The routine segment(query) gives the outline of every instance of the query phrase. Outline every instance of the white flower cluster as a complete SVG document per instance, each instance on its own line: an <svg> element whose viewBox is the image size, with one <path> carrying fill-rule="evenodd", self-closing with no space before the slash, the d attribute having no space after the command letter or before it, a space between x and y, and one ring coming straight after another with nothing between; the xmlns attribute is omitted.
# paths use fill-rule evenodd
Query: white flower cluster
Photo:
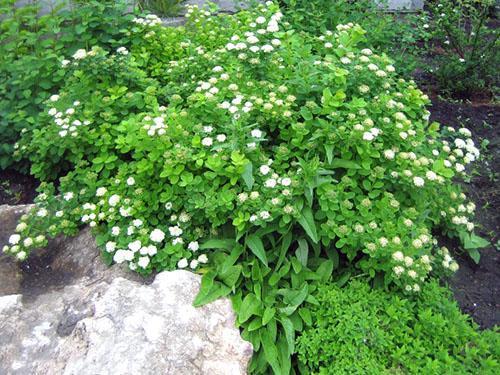
<svg viewBox="0 0 500 375"><path fill-rule="evenodd" d="M78 129L82 126L88 126L91 122L87 120L82 121L76 118L76 108L82 104L78 101L74 101L72 106L66 109L67 110L60 111L54 107L53 107L48 110L48 114L52 117L55 125L61 129L58 133L60 137L64 137L68 136L75 137L78 135ZM59 95L53 95L49 98L51 102L56 102L60 99Z"/></svg>
<svg viewBox="0 0 500 375"><path fill-rule="evenodd" d="M166 133L168 126L169 125L165 124L166 119L166 115L162 115L152 118L152 117L148 115L143 118L143 120L146 124L142 127L148 132L146 133L150 136L160 135L159 136L166 134Z"/></svg>
<svg viewBox="0 0 500 375"><path fill-rule="evenodd" d="M150 14L144 17L136 17L131 21L139 25L150 27L163 24L161 18L153 14Z"/></svg>

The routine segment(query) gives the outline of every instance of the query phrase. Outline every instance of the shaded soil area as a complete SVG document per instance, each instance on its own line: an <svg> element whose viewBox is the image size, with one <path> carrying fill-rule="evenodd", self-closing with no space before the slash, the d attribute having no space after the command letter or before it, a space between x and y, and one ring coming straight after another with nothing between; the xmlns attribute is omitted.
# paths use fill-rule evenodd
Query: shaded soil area
<svg viewBox="0 0 500 375"><path fill-rule="evenodd" d="M500 324L500 245L499 241L500 211L500 187L499 183L500 173L500 135L497 127L500 122L500 106L496 105L454 103L433 98L433 105L431 109L431 120L455 127L464 126L471 130L476 146L481 149L481 159L470 166L471 180L463 184L464 189L468 196L477 206L475 221L477 225L476 233L491 242L490 246L480 250L481 256L479 264L475 264L469 256L461 251L458 242L448 239L443 239L443 243L455 252L455 256L460 265L460 269L449 282L455 296L462 310L467 313L483 328L488 328Z"/></svg>
<svg viewBox="0 0 500 375"><path fill-rule="evenodd" d="M40 183L36 179L31 176L20 173L11 169L5 170L0 170L0 205L5 204L13 205L34 203L33 202L36 195L36 189Z"/></svg>

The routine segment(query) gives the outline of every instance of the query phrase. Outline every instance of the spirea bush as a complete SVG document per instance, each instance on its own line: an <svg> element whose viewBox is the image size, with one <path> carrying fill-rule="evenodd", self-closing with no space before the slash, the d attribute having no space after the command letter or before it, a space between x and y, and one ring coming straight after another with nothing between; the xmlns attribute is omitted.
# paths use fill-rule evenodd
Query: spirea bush
<svg viewBox="0 0 500 375"><path fill-rule="evenodd" d="M379 374L496 374L499 370L499 336L497 330L479 331L476 325L470 322L470 318L461 313L456 303L451 300L450 292L433 281L428 283L416 301L411 301L396 294L372 289L365 281L353 280L345 288L340 288L334 284L325 284L314 294L320 303L312 308L312 326L303 331L297 342L297 348L301 372L305 374L352 374L356 373Z"/></svg>
<svg viewBox="0 0 500 375"><path fill-rule="evenodd" d="M289 373L296 331L311 323L310 312L303 302L316 303L311 293L323 281L360 272L410 294L418 293L431 272L455 271L458 266L445 248L439 248L431 230L438 227L473 242L472 217L475 209L451 178L463 176L467 164L479 156L467 129L441 128L437 123L429 124L428 99L413 83L399 78L388 57L357 46L366 32L355 24L340 25L322 35L298 34L284 24L278 7L271 2L237 14L212 16L210 9L188 8L186 27L165 28L154 14L135 18L130 25L131 34L143 41L110 53L96 46L61 57L65 66L65 87L50 97L35 129L27 129L17 147L16 157L30 159L33 174L44 182L34 208L20 222L4 251L22 260L54 235L76 233L83 224L92 227L106 263L121 263L142 274L168 269L187 268L204 274L197 306L230 294L244 338L252 342L256 353L250 370L262 374L269 366L277 373Z"/></svg>

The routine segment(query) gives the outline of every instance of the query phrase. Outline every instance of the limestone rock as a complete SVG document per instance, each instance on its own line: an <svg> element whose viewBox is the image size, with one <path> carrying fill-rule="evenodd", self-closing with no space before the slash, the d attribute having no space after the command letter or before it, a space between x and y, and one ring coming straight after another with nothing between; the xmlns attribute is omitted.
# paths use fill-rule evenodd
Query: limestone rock
<svg viewBox="0 0 500 375"><path fill-rule="evenodd" d="M72 238L59 238L50 242L48 248L36 251L19 266L11 257L1 256L0 265L0 374L90 374L244 374L252 355L252 345L241 338L235 323L235 315L228 299L221 299L200 308L193 308L192 303L199 289L201 276L185 271L161 272L153 279L146 279L117 265L108 268L102 263L96 244L88 229ZM6 243L13 232L19 217L29 206L18 207L0 206L0 246Z"/></svg>

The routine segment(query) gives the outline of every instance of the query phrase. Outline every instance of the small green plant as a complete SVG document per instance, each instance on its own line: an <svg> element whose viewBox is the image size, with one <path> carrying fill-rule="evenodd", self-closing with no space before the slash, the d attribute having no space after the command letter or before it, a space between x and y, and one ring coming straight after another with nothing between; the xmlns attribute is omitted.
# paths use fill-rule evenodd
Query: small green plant
<svg viewBox="0 0 500 375"><path fill-rule="evenodd" d="M498 68L500 62L498 30L489 26L492 19L491 9L495 4L495 0L440 0L427 3L431 13L430 30L434 43L442 52L437 54L432 69L440 88L445 94L464 99L470 98L479 94L495 95L498 85Z"/></svg>
<svg viewBox="0 0 500 375"><path fill-rule="evenodd" d="M297 341L300 373L307 374L494 374L499 372L500 339L497 328L481 332L469 317L461 313L456 303L451 300L450 292L433 281L426 285L420 294L412 301L393 293L371 288L365 281L354 280L342 289L333 284L322 285L314 295L317 302L310 307L310 325L305 327Z"/></svg>
<svg viewBox="0 0 500 375"><path fill-rule="evenodd" d="M173 16L178 15L181 9L181 5L184 0L138 0L138 6L141 10L145 11L149 11L162 16Z"/></svg>

